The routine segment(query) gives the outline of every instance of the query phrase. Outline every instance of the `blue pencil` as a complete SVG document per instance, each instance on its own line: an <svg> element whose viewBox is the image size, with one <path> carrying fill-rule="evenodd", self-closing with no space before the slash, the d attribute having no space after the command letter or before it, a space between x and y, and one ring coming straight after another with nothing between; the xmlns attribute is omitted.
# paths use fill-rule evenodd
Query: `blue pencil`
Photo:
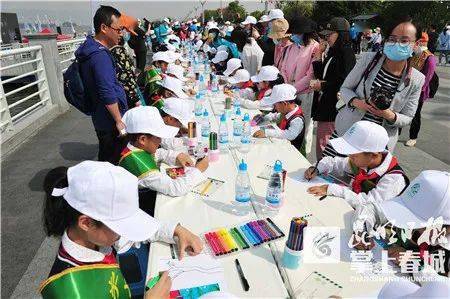
<svg viewBox="0 0 450 299"><path fill-rule="evenodd" d="M288 238L287 245L289 248L292 248L293 234L294 236L295 223L293 219L292 218L290 225L289 234Z"/></svg>
<svg viewBox="0 0 450 299"><path fill-rule="evenodd" d="M263 243L264 242L263 240L251 225L247 224L244 226L246 226L248 230L252 235L255 239L256 240L258 241L258 245Z"/></svg>

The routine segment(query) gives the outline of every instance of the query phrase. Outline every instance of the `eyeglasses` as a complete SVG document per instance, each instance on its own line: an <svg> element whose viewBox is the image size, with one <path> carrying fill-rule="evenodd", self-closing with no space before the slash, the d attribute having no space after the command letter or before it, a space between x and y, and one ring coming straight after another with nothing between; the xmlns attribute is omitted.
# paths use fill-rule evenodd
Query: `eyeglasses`
<svg viewBox="0 0 450 299"><path fill-rule="evenodd" d="M402 46L406 46L415 41L413 40L412 40L407 36L400 36L390 35L386 40L385 44L388 45L395 45L393 44L398 43Z"/></svg>
<svg viewBox="0 0 450 299"><path fill-rule="evenodd" d="M119 28L115 28L111 26L107 25L107 27L111 28L113 30L118 34L122 33L124 29L123 27Z"/></svg>

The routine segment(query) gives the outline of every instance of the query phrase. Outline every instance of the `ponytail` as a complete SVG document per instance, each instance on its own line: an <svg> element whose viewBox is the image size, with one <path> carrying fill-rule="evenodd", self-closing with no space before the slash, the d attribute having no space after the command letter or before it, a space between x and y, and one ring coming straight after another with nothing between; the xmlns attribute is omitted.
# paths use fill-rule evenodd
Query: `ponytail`
<svg viewBox="0 0 450 299"><path fill-rule="evenodd" d="M54 188L63 188L68 187L67 173L68 167L57 167L48 172L44 180L43 187L46 194L46 198L44 204L43 219L45 231L47 236L62 236L66 229L75 225L82 214L70 206L62 196L53 196L52 193Z"/></svg>

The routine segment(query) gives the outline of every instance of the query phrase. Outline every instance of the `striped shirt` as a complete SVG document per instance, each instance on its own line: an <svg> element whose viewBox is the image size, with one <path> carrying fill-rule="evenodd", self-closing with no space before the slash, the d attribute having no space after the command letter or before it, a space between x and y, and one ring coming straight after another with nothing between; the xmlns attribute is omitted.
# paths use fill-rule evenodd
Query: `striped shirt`
<svg viewBox="0 0 450 299"><path fill-rule="evenodd" d="M375 87L383 86L387 90L388 90L391 96L390 99L394 99L393 98L397 90L397 88L400 82L401 78L400 76L396 76L381 68L374 80L371 89L371 93ZM377 124L381 126L383 122L383 118L375 115L370 112L366 112L362 119L362 120L366 120Z"/></svg>
<svg viewBox="0 0 450 299"><path fill-rule="evenodd" d="M401 80L401 76L397 76L390 73L382 68L381 68L374 80L374 81L371 87L371 93L375 87L383 86L386 90L390 91L391 96L392 95L391 99L393 98L397 90L399 84ZM376 124L381 125L383 124L383 118L375 115L367 111L361 120L364 120L376 123ZM328 156L334 157L337 156L341 157L345 157L345 155L342 155L336 152L336 150L332 147L329 141L324 150L322 155L323 157ZM331 136L329 140L339 137L335 129Z"/></svg>

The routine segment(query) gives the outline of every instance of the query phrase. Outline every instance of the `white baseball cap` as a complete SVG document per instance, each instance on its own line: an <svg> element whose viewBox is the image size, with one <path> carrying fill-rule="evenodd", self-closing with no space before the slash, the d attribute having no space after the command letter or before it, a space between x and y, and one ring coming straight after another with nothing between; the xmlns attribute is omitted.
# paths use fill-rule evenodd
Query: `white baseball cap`
<svg viewBox="0 0 450 299"><path fill-rule="evenodd" d="M175 62L177 60L179 60L181 62L189 61L183 57L181 53L177 52L173 51L175 50L171 50L166 52L168 53L170 60L171 58L172 62Z"/></svg>
<svg viewBox="0 0 450 299"><path fill-rule="evenodd" d="M447 281L446 282L444 276L442 281L427 281L422 287L404 278L400 278L398 281L394 281L386 283L380 291L377 298L383 299L406 298L448 298L450 293L450 282Z"/></svg>
<svg viewBox="0 0 450 299"><path fill-rule="evenodd" d="M389 137L385 128L379 125L369 121L358 121L351 126L342 137L337 138L330 140L330 143L337 152L341 154L347 155L361 153L365 152L370 153L387 152L386 147L389 141Z"/></svg>
<svg viewBox="0 0 450 299"><path fill-rule="evenodd" d="M230 25L227 27L227 32L232 32L234 30L234 26Z"/></svg>
<svg viewBox="0 0 450 299"><path fill-rule="evenodd" d="M261 106L273 106L275 103L287 101L291 101L296 99L296 95L297 91L295 87L289 84L284 83L284 84L275 85L272 90L272 94L268 97L264 97L261 103Z"/></svg>
<svg viewBox="0 0 450 299"><path fill-rule="evenodd" d="M162 108L161 108L164 112L180 121L183 126L187 127L189 121L191 121L192 111L190 103L188 101L178 98L171 97L171 98L164 99L164 104Z"/></svg>
<svg viewBox="0 0 450 299"><path fill-rule="evenodd" d="M400 228L422 228L426 226L427 222L431 217L435 219L442 217L444 225L450 225L450 173L448 172L433 170L427 170L421 172L409 185L402 194L390 200L385 201L381 203L381 207L387 219L393 222L393 225Z"/></svg>
<svg viewBox="0 0 450 299"><path fill-rule="evenodd" d="M182 86L182 81L176 78L169 76L165 76L160 85L165 88L173 92L177 97L182 98L188 98L188 95L183 91Z"/></svg>
<svg viewBox="0 0 450 299"><path fill-rule="evenodd" d="M251 80L256 83L258 82L267 81L273 81L277 79L278 78L279 70L274 66L268 65L262 67L257 75L251 77Z"/></svg>
<svg viewBox="0 0 450 299"><path fill-rule="evenodd" d="M248 16L247 16L245 20L242 22L240 23L243 25L251 24L255 24L257 23L257 19L254 17L250 15Z"/></svg>
<svg viewBox="0 0 450 299"><path fill-rule="evenodd" d="M230 74L242 66L241 60L237 58L231 58L227 63L227 67L225 71L222 73L226 76L230 76Z"/></svg>
<svg viewBox="0 0 450 299"><path fill-rule="evenodd" d="M197 19L194 18L192 21L195 23L197 23Z"/></svg>
<svg viewBox="0 0 450 299"><path fill-rule="evenodd" d="M218 51L215 56L211 61L216 64L217 63L224 61L228 58L228 52L224 51Z"/></svg>
<svg viewBox="0 0 450 299"><path fill-rule="evenodd" d="M170 23L170 20L168 18L164 18L163 21L167 23Z"/></svg>
<svg viewBox="0 0 450 299"><path fill-rule="evenodd" d="M174 61L171 57L169 53L169 51L161 51L153 54L153 56L152 60L155 61L163 61L169 63L173 63Z"/></svg>
<svg viewBox="0 0 450 299"><path fill-rule="evenodd" d="M258 22L259 22L263 23L261 22L266 22L270 21L270 19L268 15L262 15Z"/></svg>
<svg viewBox="0 0 450 299"><path fill-rule="evenodd" d="M171 63L173 64L169 64L167 68L166 74L171 74L175 76L178 79L183 82L187 81L187 78L184 77L184 68L180 65L175 64Z"/></svg>
<svg viewBox="0 0 450 299"><path fill-rule="evenodd" d="M197 51L200 50L201 46L202 48L203 42L202 40L198 40L195 44L195 48Z"/></svg>
<svg viewBox="0 0 450 299"><path fill-rule="evenodd" d="M284 18L284 14L282 10L278 9L273 9L271 10L270 11L268 17L270 22L271 20L272 22L272 20Z"/></svg>
<svg viewBox="0 0 450 299"><path fill-rule="evenodd" d="M150 134L162 138L172 138L178 133L179 129L175 127L166 125L163 120L157 108L152 106L141 106L130 109L126 112L122 118L122 119L125 124L126 128L126 132L130 134Z"/></svg>
<svg viewBox="0 0 450 299"><path fill-rule="evenodd" d="M227 25L231 25L231 22L229 21L225 21L225 23L223 24Z"/></svg>
<svg viewBox="0 0 450 299"><path fill-rule="evenodd" d="M246 82L250 80L250 75L248 71L244 69L239 69L235 74L234 76L228 78L228 82L231 84L234 84Z"/></svg>
<svg viewBox="0 0 450 299"><path fill-rule="evenodd" d="M112 165L108 162L89 161L85 161L67 169L68 188L53 188L52 196L63 196L69 205L79 212L105 224L110 229L126 239L137 242L147 240L154 234L155 230L159 225L157 220L150 216L139 208L138 189L138 181L137 177L121 167Z"/></svg>
<svg viewBox="0 0 450 299"><path fill-rule="evenodd" d="M224 45L221 45L217 47L217 52L221 51L225 51L228 52L228 47Z"/></svg>

